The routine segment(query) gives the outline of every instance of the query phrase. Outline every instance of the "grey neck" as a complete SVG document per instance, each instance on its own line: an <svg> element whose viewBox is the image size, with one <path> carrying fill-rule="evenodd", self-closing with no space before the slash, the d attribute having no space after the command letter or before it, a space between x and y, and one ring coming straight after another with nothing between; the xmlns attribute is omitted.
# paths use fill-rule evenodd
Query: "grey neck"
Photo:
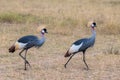
<svg viewBox="0 0 120 80"><path fill-rule="evenodd" d="M92 33L91 38L95 38L96 36L96 32L94 28L91 28L92 30L91 29Z"/></svg>
<svg viewBox="0 0 120 80"><path fill-rule="evenodd" d="M41 33L41 37L40 41L44 42L45 40L45 38L44 33Z"/></svg>
<svg viewBox="0 0 120 80"><path fill-rule="evenodd" d="M88 38L88 44L89 46L93 46L95 42L96 34L96 30L95 32L94 28L90 28L92 29L91 32L92 30L92 34L90 38Z"/></svg>
<svg viewBox="0 0 120 80"><path fill-rule="evenodd" d="M43 45L45 41L45 37L44 34L41 33L41 37L38 41L36 47L39 47Z"/></svg>
<svg viewBox="0 0 120 80"><path fill-rule="evenodd" d="M91 44L92 46L94 44L96 36L96 30L95 32L94 28L91 28L92 34L90 38L89 37L89 41Z"/></svg>

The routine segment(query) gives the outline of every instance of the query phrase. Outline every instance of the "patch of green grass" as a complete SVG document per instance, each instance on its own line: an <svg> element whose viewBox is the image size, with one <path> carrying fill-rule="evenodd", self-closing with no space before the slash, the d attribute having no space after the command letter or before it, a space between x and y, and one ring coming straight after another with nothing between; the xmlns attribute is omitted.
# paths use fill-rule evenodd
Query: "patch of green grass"
<svg viewBox="0 0 120 80"><path fill-rule="evenodd" d="M31 14L27 14L15 13L11 12L7 12L5 13L0 13L0 22L3 23L26 23L37 22L38 20L39 19L35 16Z"/></svg>
<svg viewBox="0 0 120 80"><path fill-rule="evenodd" d="M39 16L39 21L44 24L54 25L58 23L56 23L56 18L52 16Z"/></svg>

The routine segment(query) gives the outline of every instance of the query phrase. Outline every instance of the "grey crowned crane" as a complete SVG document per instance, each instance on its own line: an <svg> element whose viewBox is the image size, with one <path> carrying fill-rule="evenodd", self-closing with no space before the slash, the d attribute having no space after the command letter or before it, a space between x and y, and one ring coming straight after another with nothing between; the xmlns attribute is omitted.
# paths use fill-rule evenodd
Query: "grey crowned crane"
<svg viewBox="0 0 120 80"><path fill-rule="evenodd" d="M88 71L89 68L85 60L85 53L88 48L93 46L95 42L96 34L96 32L94 28L96 27L96 23L92 21L90 23L89 21L88 27L91 27L92 34L91 37L87 38L85 38L75 41L71 46L64 56L65 57L70 57L64 66L66 69L66 66L68 63L76 53L81 52L83 52L83 60L85 65L86 65Z"/></svg>
<svg viewBox="0 0 120 80"><path fill-rule="evenodd" d="M46 28L42 28L44 29L41 29L40 34L41 32L41 36L40 40L37 36L31 35L24 36L19 39L9 48L9 52L12 53L16 52L15 51L20 49L21 51L19 54L21 58L25 61L25 66L24 70L27 70L26 65L27 63L30 67L31 66L27 59L26 60L26 56L28 49L29 49L33 47L37 47L37 48L41 47L44 43L45 42L45 38L44 34L47 33L47 29ZM25 50L25 56L22 55L22 51L23 53Z"/></svg>

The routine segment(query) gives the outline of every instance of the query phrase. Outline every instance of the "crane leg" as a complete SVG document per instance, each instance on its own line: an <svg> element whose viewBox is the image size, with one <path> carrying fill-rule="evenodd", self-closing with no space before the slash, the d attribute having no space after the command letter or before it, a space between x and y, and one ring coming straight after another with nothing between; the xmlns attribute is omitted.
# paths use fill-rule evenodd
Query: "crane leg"
<svg viewBox="0 0 120 80"><path fill-rule="evenodd" d="M64 66L66 69L66 66L68 63L72 58L75 54L73 54L68 60Z"/></svg>
<svg viewBox="0 0 120 80"><path fill-rule="evenodd" d="M25 65L25 69L23 70L27 70L26 66L27 62L25 61L24 61ZM25 52L25 60L26 60L27 49Z"/></svg>
<svg viewBox="0 0 120 80"><path fill-rule="evenodd" d="M86 64L87 70L89 70L89 68L85 60L85 52L83 52L83 59L85 66Z"/></svg>
<svg viewBox="0 0 120 80"><path fill-rule="evenodd" d="M24 50L24 48L19 54L22 59L24 59L25 63L25 71L26 69L26 64L27 64L31 67L30 63L26 60L26 57L27 51L26 49L25 56L24 58L21 54Z"/></svg>

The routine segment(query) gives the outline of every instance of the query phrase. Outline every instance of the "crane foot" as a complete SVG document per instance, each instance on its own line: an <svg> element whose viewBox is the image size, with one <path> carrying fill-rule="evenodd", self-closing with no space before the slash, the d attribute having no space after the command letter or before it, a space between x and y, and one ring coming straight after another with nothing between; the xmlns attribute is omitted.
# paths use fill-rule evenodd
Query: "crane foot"
<svg viewBox="0 0 120 80"><path fill-rule="evenodd" d="M64 66L66 69L66 64Z"/></svg>

